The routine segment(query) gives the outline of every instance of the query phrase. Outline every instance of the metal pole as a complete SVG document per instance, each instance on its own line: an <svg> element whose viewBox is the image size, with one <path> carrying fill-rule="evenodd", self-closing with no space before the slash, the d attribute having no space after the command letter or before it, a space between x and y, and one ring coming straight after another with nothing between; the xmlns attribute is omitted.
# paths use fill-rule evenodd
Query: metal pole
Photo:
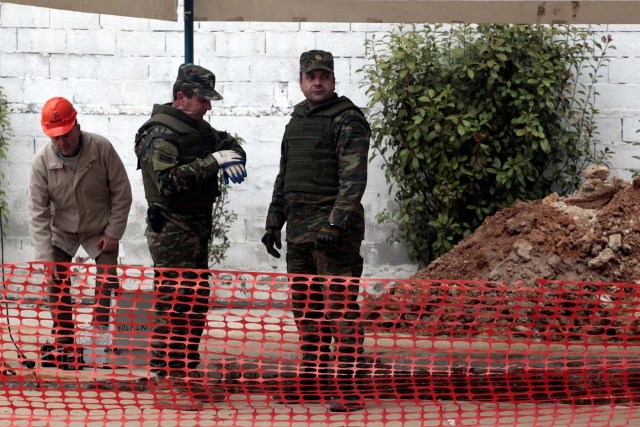
<svg viewBox="0 0 640 427"><path fill-rule="evenodd" d="M185 48L185 63L194 63L193 50L193 12L194 8L193 4L193 0L184 0L184 26Z"/></svg>

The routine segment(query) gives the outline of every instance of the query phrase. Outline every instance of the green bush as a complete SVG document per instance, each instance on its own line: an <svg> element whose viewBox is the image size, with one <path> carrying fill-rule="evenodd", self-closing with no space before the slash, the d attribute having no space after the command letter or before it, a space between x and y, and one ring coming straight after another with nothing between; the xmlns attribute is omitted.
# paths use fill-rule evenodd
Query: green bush
<svg viewBox="0 0 640 427"><path fill-rule="evenodd" d="M230 241L228 235L232 225L237 218L237 214L227 208L228 197L228 188L223 179L222 175L219 175L219 182L220 194L214 203L212 215L212 230L211 239L209 243L209 260L210 264L219 266L225 258L226 251L230 246Z"/></svg>
<svg viewBox="0 0 640 427"><path fill-rule="evenodd" d="M2 88L0 86L0 159L6 159L6 152L8 144L8 139L10 136L10 126L8 104ZM2 216L2 220L6 220L8 216L8 210L6 198L6 194L4 190L5 186L3 183L4 177L2 173L0 173L0 215Z"/></svg>
<svg viewBox="0 0 640 427"><path fill-rule="evenodd" d="M229 193L227 184L225 184L222 173L218 174L218 186L221 193L213 204L212 219L212 229L211 238L209 244L209 263L215 265L220 265L225 258L226 252L230 246L230 241L228 235L232 225L237 220L237 215L234 211L229 210L227 206ZM242 146L246 141L236 134L233 135Z"/></svg>
<svg viewBox="0 0 640 427"><path fill-rule="evenodd" d="M595 131L594 86L607 62L605 52L612 47L610 37L598 37L590 29L567 26L513 25L455 25L448 27L434 26L398 28L379 40L367 41L367 58L371 64L363 67L365 87L370 100L373 157L379 156L398 209L377 214L378 222L397 222L397 239L406 244L410 257L424 265L446 252L480 225L484 218L519 199L528 200L543 197L553 190L561 194L576 190L582 170L590 164L606 163L609 153L596 147L593 138Z"/></svg>

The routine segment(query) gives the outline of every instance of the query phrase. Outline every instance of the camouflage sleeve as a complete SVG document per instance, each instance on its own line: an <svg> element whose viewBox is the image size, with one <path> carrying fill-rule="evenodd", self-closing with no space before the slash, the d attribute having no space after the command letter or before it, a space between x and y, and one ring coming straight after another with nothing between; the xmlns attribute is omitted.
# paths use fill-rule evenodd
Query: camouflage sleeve
<svg viewBox="0 0 640 427"><path fill-rule="evenodd" d="M279 172L276 178L274 185L271 202L269 206L265 227L266 228L272 227L278 230L282 229L286 221L284 202L284 175L286 159L286 138L283 137L281 148L281 155L279 167Z"/></svg>
<svg viewBox="0 0 640 427"><path fill-rule="evenodd" d="M338 194L328 221L345 229L350 227L364 194L367 182L367 173L369 142L371 133L369 125L364 117L355 110L348 110L335 118L333 131L337 142L336 148L339 160L338 167L338 175L340 184Z"/></svg>
<svg viewBox="0 0 640 427"><path fill-rule="evenodd" d="M161 194L169 196L185 191L191 187L204 181L217 173L219 169L217 163L213 157L208 155L186 164L179 165L179 153L175 140L176 134L166 127L156 126L145 137L146 141L140 161L140 166L150 172L152 178Z"/></svg>
<svg viewBox="0 0 640 427"><path fill-rule="evenodd" d="M246 152L242 148L238 140L226 132L218 131L213 130L216 135L216 140L214 146L215 147L214 151L227 150L232 150L242 155L246 160Z"/></svg>

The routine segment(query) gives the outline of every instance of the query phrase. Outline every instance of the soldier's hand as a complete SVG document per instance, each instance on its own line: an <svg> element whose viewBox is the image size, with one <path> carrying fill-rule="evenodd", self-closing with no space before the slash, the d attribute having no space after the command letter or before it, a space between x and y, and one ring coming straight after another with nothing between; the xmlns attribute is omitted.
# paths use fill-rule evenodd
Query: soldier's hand
<svg viewBox="0 0 640 427"><path fill-rule="evenodd" d="M244 157L240 154L232 150L221 150L211 154L216 161L218 165L221 169L225 168L230 165L239 164L245 162Z"/></svg>
<svg viewBox="0 0 640 427"><path fill-rule="evenodd" d="M265 246L268 253L274 257L280 258L280 253L274 248L274 244L280 250L282 246L281 241L281 231L271 227L269 227L264 235L261 240Z"/></svg>
<svg viewBox="0 0 640 427"><path fill-rule="evenodd" d="M327 224L319 230L316 236L316 244L321 245L332 245L337 243L340 237L341 228L333 224Z"/></svg>
<svg viewBox="0 0 640 427"><path fill-rule="evenodd" d="M237 164L226 166L228 167L223 168L224 180L225 184L228 184L229 180L234 183L242 183L247 175L246 169L243 163L239 163L241 164Z"/></svg>

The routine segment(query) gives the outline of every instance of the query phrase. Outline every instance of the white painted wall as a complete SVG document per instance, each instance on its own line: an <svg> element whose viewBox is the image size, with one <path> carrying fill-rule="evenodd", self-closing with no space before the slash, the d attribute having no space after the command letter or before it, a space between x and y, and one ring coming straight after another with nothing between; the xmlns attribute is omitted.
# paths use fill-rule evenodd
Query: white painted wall
<svg viewBox="0 0 640 427"><path fill-rule="evenodd" d="M41 132L39 117L42 104L51 96L65 96L75 104L83 129L102 134L111 140L125 162L134 193L134 202L123 242L125 264L150 264L150 259L143 234L146 207L140 174L136 169L133 141L137 129L147 118L153 103L169 102L177 69L184 59L183 23L79 13L0 3L0 83L9 102L12 136L6 160L0 162L3 190L9 195L9 221L4 223L4 262L32 261L33 253L28 232L27 193L30 163L34 152L49 140ZM238 134L247 141L249 178L241 186L231 186L229 207L239 215L231 233L232 245L223 264L214 268L260 271L286 271L284 259L276 260L268 255L260 242L267 208L278 164L280 139L292 106L302 99L297 82L298 60L300 52L311 49L330 50L336 58L337 91L364 107L368 101L360 86L361 76L356 72L364 63L364 42L375 35L380 36L394 26L385 24L269 23L235 22L195 22L194 61L212 70L217 76L217 89L225 99L216 103L208 119L215 128ZM615 151L613 159L614 173L627 178L626 167L640 167L632 157L637 151L630 143L640 139L635 132L640 126L640 26L609 25L597 27L605 34L612 34L617 49L599 88L600 140ZM367 193L364 200L367 217L367 233L362 253L365 258L365 277L407 277L416 271L416 265L408 261L403 246L385 242L393 228L377 224L373 217L390 204L385 180L378 163L372 163Z"/></svg>

